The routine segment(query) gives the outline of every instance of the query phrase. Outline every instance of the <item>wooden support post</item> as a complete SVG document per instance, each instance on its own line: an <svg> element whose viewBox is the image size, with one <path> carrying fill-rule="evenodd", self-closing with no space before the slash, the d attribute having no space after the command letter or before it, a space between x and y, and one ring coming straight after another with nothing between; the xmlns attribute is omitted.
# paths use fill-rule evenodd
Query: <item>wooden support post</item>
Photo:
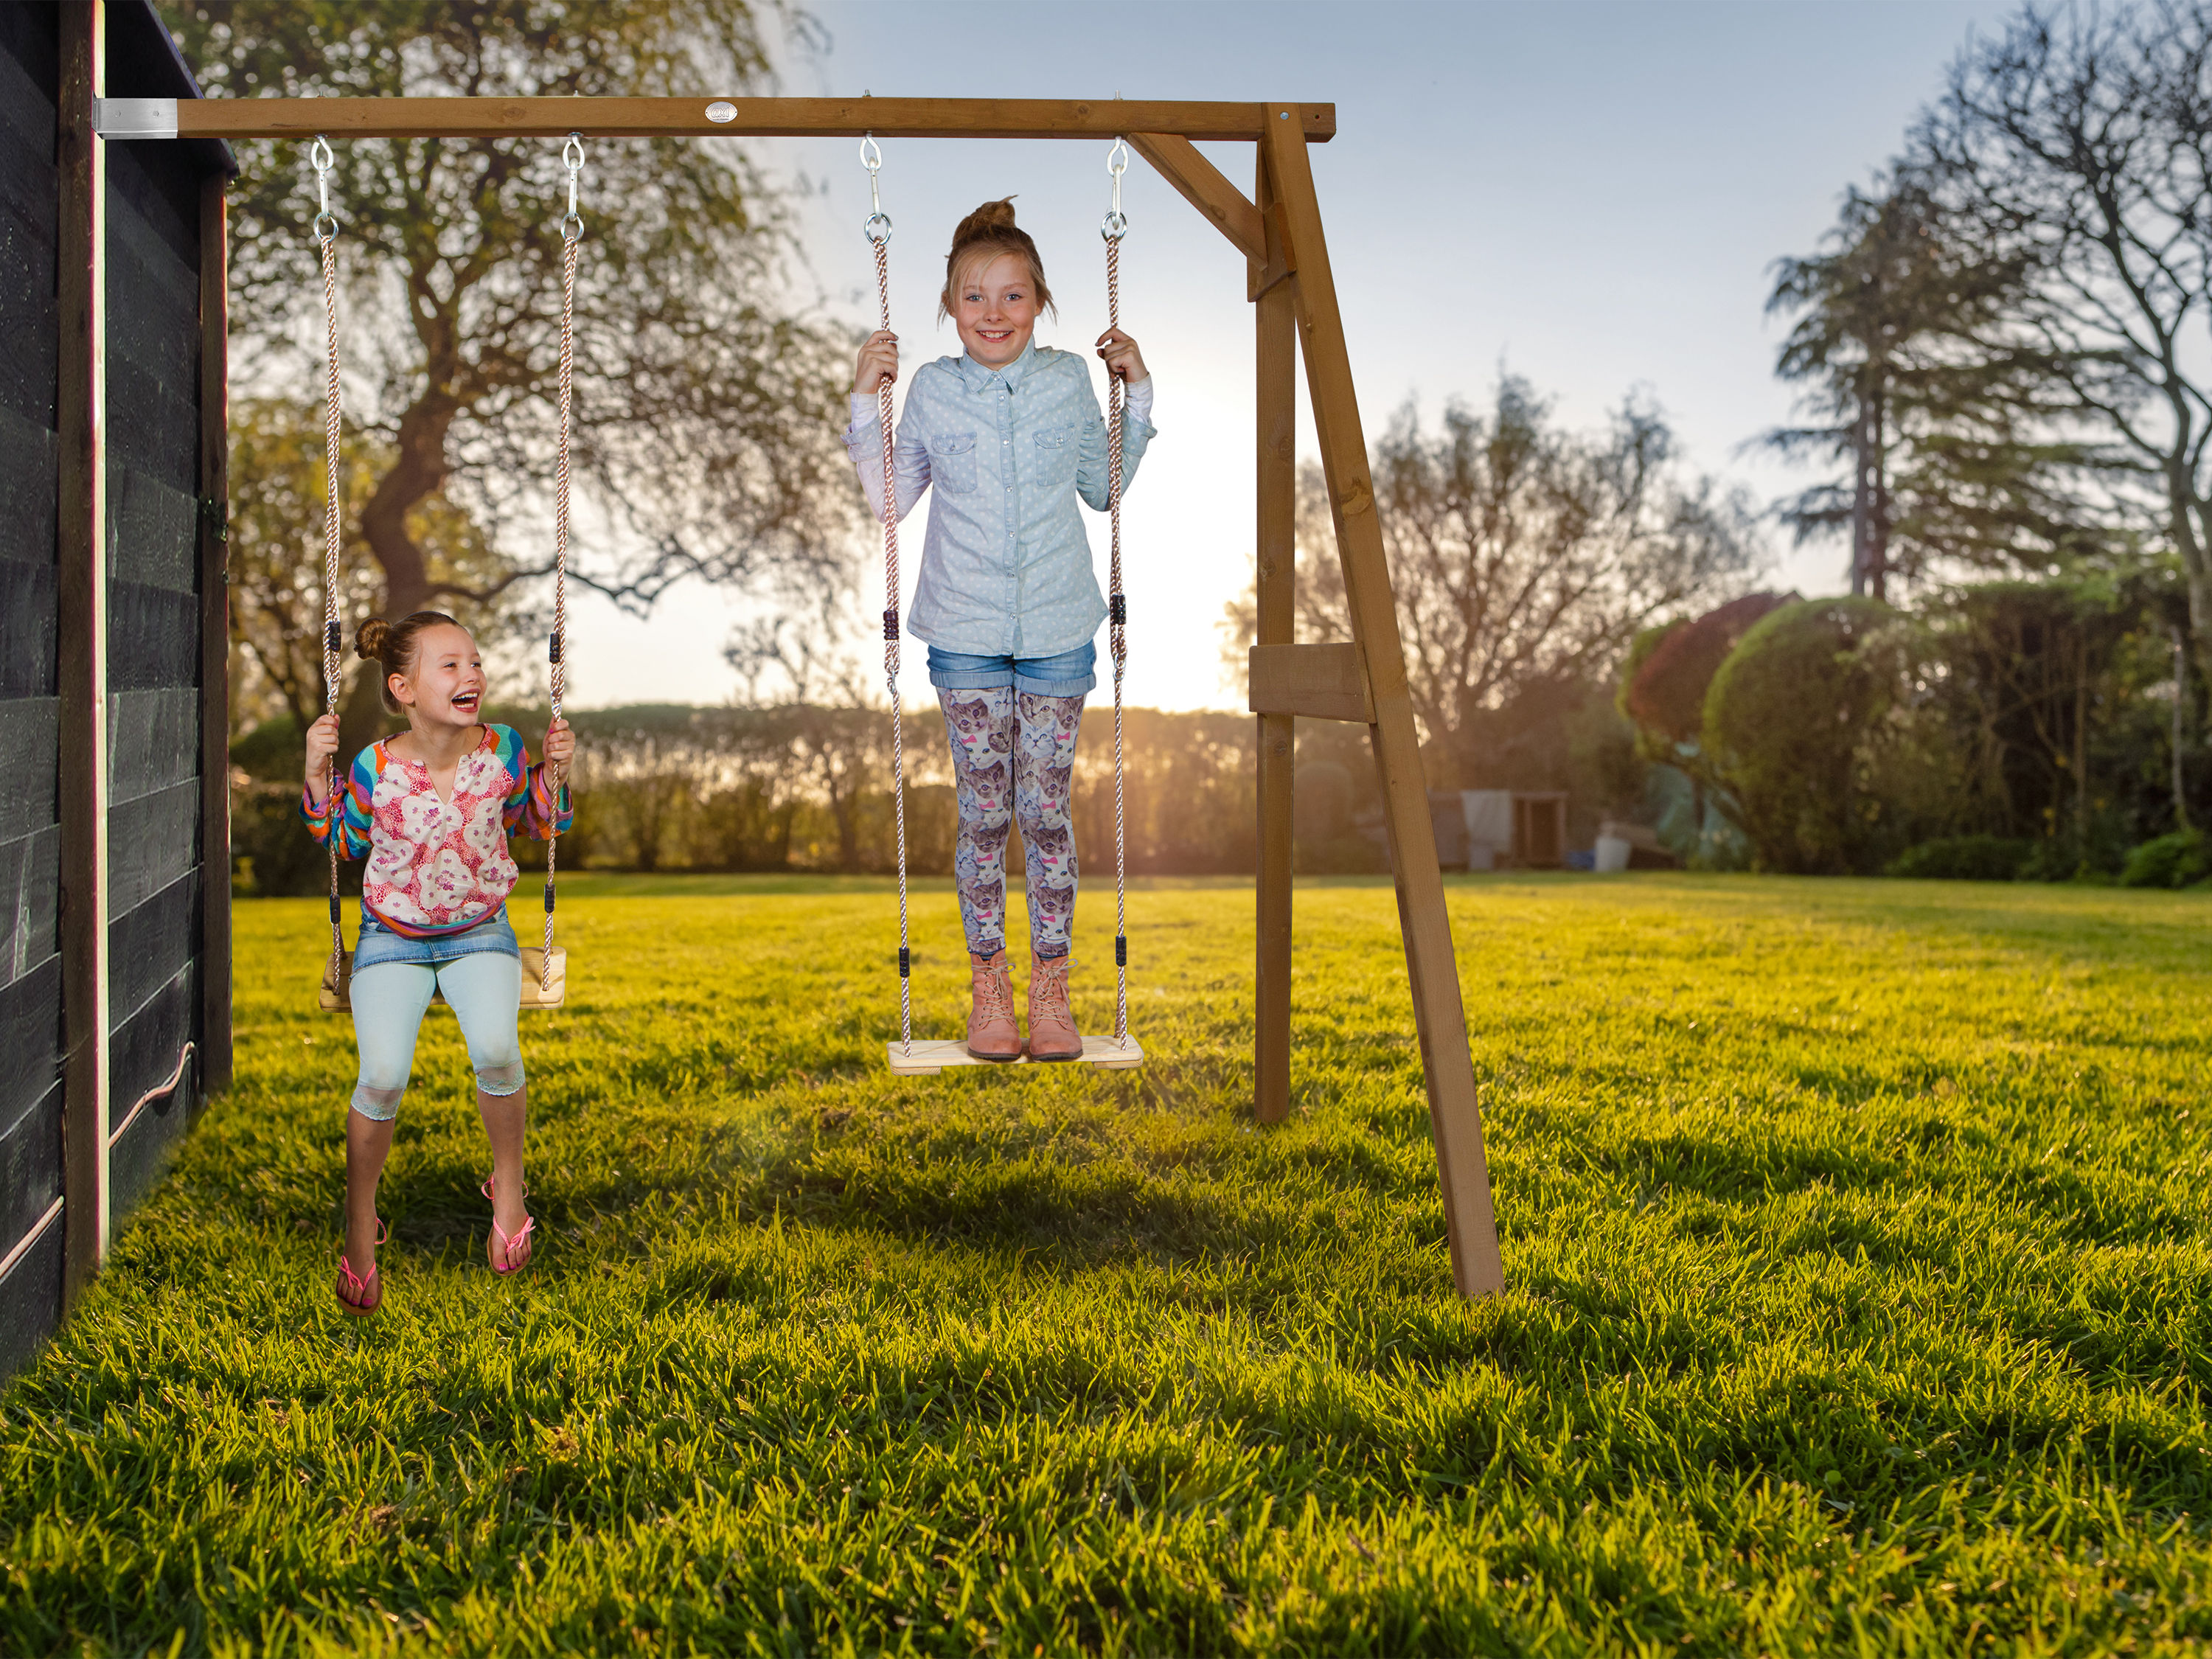
<svg viewBox="0 0 2212 1659"><path fill-rule="evenodd" d="M1295 743L1294 719L1286 714L1258 715L1257 848L1255 974L1255 1115L1261 1123L1277 1123L1288 1115L1292 934L1292 821ZM1294 298L1285 285L1261 293L1255 302L1257 481L1256 640L1261 646L1285 646L1294 641L1296 331ZM1266 202L1264 158L1260 199ZM1254 258L1250 267L1256 273L1265 261Z"/></svg>
<svg viewBox="0 0 2212 1659"><path fill-rule="evenodd" d="M225 180L218 173L203 180L200 207L199 560L200 615L201 838L203 926L200 969L200 1087L203 1097L227 1090L232 1077L232 934L228 842L228 677L227 205Z"/></svg>
<svg viewBox="0 0 2212 1659"><path fill-rule="evenodd" d="M1310 393L1327 477L1355 641L1364 651L1376 720L1370 733L1381 783L1417 1029L1423 1058L1455 1278L1462 1296L1492 1294L1504 1288L1476 1088L1404 658L1346 344L1297 106L1270 106L1262 143L1270 187L1283 208L1295 274L1285 285L1295 294Z"/></svg>
<svg viewBox="0 0 2212 1659"><path fill-rule="evenodd" d="M64 1048L64 1308L82 1294L106 1249L108 1233L107 781L105 461L105 167L101 143L93 133L94 100L104 93L104 3L60 6L58 255L59 343L57 395L59 806Z"/></svg>

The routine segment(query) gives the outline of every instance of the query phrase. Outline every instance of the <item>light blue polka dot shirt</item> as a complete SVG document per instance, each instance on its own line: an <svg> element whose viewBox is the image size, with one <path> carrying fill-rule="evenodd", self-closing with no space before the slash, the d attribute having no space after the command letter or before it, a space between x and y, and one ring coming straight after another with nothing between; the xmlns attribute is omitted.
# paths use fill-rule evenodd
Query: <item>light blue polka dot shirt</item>
<svg viewBox="0 0 2212 1659"><path fill-rule="evenodd" d="M1107 613L1076 498L1103 513L1109 508L1109 456L1104 421L1085 358L1031 343L1013 362L994 371L963 356L937 359L914 373L896 429L894 456L896 508L902 520L926 490L935 486L908 630L926 642L960 653L1036 658L1060 654L1091 640ZM872 507L880 515L883 481L881 442L875 398L854 395L845 440ZM1156 430L1148 422L1153 383L1148 379L1130 389L1124 416L1123 493Z"/></svg>

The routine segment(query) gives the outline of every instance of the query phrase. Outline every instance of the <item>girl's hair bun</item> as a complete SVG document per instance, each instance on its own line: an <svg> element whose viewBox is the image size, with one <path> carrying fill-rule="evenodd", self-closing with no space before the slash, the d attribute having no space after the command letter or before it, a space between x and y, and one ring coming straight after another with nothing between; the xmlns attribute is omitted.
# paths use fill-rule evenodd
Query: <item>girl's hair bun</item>
<svg viewBox="0 0 2212 1659"><path fill-rule="evenodd" d="M357 629L356 645L359 658L368 660L380 660L392 634L392 624L380 617L372 617L363 622Z"/></svg>
<svg viewBox="0 0 2212 1659"><path fill-rule="evenodd" d="M952 245L956 250L968 242L1000 234L1016 228L1016 214L1011 197L984 203L963 219L955 230Z"/></svg>

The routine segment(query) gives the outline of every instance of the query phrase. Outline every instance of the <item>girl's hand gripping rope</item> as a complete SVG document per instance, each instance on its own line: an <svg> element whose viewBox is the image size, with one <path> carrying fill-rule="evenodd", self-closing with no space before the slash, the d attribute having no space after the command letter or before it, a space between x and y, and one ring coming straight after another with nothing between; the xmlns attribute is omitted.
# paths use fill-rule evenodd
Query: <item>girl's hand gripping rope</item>
<svg viewBox="0 0 2212 1659"><path fill-rule="evenodd" d="M313 721L307 729L306 742L305 781L307 795L319 811L329 790L331 765L339 745L338 716L334 713L327 713Z"/></svg>
<svg viewBox="0 0 2212 1659"><path fill-rule="evenodd" d="M1111 327L1098 337L1097 348L1110 374L1121 380L1127 385L1133 385L1149 379L1149 371L1143 361L1137 342L1122 330Z"/></svg>
<svg viewBox="0 0 2212 1659"><path fill-rule="evenodd" d="M880 330L872 334L858 353L852 391L856 395L874 396L882 385L896 381L898 363L897 337L889 330Z"/></svg>
<svg viewBox="0 0 2212 1659"><path fill-rule="evenodd" d="M574 737L565 718L556 717L547 727L542 750L545 763L564 778L575 750Z"/></svg>

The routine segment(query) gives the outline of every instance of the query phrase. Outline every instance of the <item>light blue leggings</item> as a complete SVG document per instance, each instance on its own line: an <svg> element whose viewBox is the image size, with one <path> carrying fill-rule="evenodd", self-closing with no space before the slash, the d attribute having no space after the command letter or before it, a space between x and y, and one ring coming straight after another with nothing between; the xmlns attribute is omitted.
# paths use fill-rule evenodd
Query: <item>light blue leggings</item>
<svg viewBox="0 0 2212 1659"><path fill-rule="evenodd" d="M352 1098L353 1109L378 1122L393 1120L409 1080L417 1032L434 991L441 994L458 1018L481 1091L492 1096L511 1096L522 1088L526 1079L517 1032L521 967L517 957L487 949L450 959L434 968L419 963L387 961L358 970L351 980L350 993L360 1060L359 1080Z"/></svg>

